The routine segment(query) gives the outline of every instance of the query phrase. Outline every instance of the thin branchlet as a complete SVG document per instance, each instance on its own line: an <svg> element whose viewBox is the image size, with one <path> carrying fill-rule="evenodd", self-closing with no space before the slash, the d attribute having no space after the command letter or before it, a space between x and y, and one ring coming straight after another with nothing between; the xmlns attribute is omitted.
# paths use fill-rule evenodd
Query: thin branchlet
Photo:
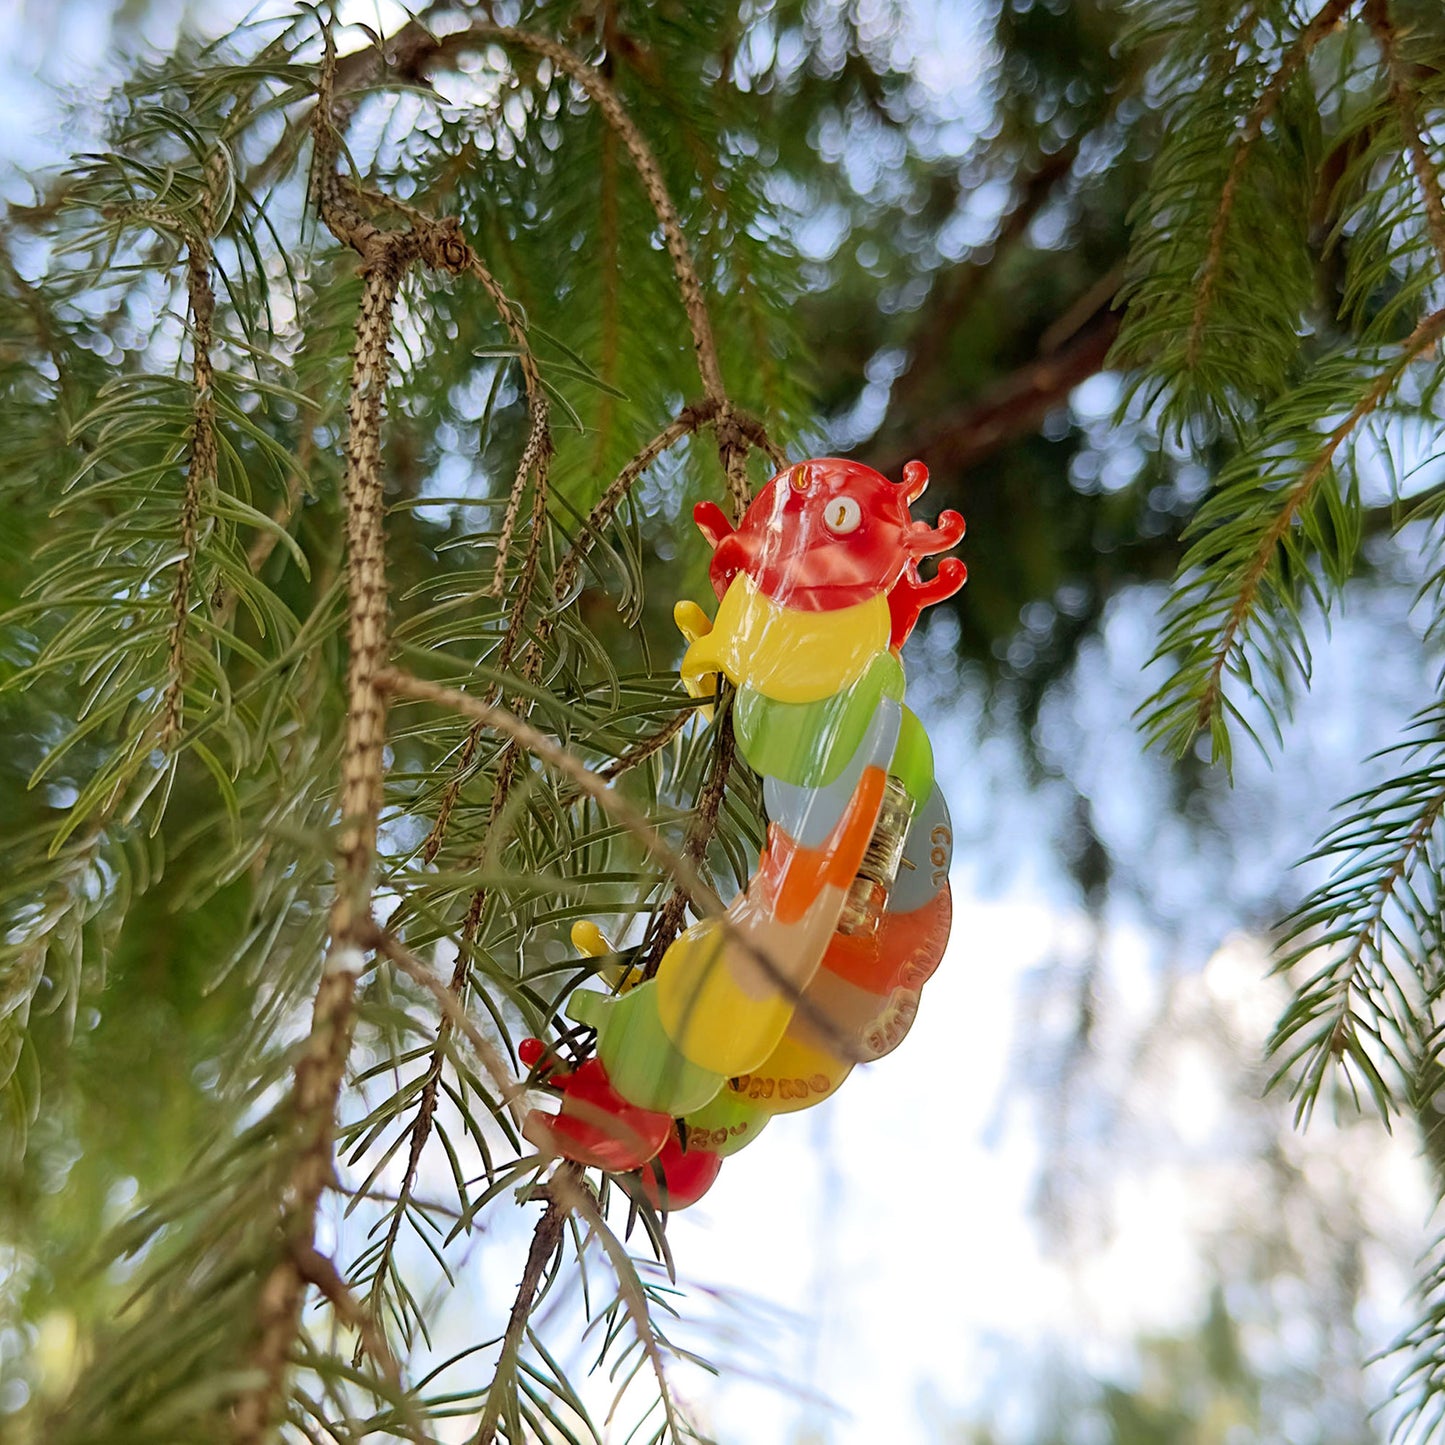
<svg viewBox="0 0 1445 1445"><path fill-rule="evenodd" d="M570 1204L563 1204L560 1190L545 1186L537 1192L548 1203L535 1228L503 1338L500 1352L473 1445L493 1445L506 1399L504 1388L514 1378L532 1310L544 1278L561 1248ZM558 1168L553 1183L564 1174L575 1184L581 1170L569 1161Z"/></svg>
<svg viewBox="0 0 1445 1445"><path fill-rule="evenodd" d="M1438 172L1426 147L1419 121L1416 93L1407 68L1399 52L1399 38L1387 0L1365 0L1364 15L1379 45L1391 103L1397 115L1421 195L1427 231L1441 272L1445 277L1445 201Z"/></svg>
<svg viewBox="0 0 1445 1445"><path fill-rule="evenodd" d="M192 340L192 417L188 459L179 523L180 552L171 599L171 618L167 647L167 683L162 701L158 747L170 752L179 741L183 725L186 672L186 634L199 542L200 517L205 495L216 487L218 463L212 354L216 300L211 280L213 208L209 173L199 201L197 222L186 229L187 290Z"/></svg>
<svg viewBox="0 0 1445 1445"><path fill-rule="evenodd" d="M695 802L693 816L683 846L683 855L693 867L701 867L716 829L736 752L735 738L730 722L730 708L726 699L719 705L716 737L708 777ZM688 900L688 891L679 882L655 917L648 935L642 962L643 977L655 976L669 947L683 928Z"/></svg>
<svg viewBox="0 0 1445 1445"><path fill-rule="evenodd" d="M536 757L545 767L570 781L633 836L668 877L685 890L691 905L701 914L719 918L724 934L754 961L805 1021L815 1027L838 1057L858 1062L864 1057L857 1044L830 1015L805 994L772 957L751 941L726 917L721 899L684 852L672 847L655 828L644 811L611 786L576 755L503 707L487 704L463 692L389 667L379 675L379 685L389 694L438 705L466 717L476 719L516 743L518 750Z"/></svg>

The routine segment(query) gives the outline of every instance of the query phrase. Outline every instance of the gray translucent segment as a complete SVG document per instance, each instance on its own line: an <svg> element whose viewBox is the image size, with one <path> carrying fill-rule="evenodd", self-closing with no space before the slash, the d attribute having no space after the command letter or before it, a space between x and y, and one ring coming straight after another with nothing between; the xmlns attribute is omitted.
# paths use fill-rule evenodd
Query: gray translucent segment
<svg viewBox="0 0 1445 1445"><path fill-rule="evenodd" d="M853 757L834 781L820 788L810 788L785 782L771 776L764 778L764 802L769 819L779 824L794 841L806 848L817 848L825 841L843 815L857 788L865 768L871 765L886 768L892 759L901 723L902 710L900 702L885 697L881 701Z"/></svg>

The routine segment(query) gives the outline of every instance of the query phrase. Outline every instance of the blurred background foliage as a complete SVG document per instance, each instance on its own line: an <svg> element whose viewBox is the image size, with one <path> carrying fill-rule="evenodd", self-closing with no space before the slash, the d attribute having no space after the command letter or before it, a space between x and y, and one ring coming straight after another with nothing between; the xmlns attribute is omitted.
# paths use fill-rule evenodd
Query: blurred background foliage
<svg viewBox="0 0 1445 1445"><path fill-rule="evenodd" d="M1304 891L1288 874L1364 754L1433 696L1436 636L1413 608L1431 574L1429 528L1395 530L1431 487L1434 389L1422 382L1342 492L1340 584L1354 599L1343 639L1373 687L1324 690L1336 731L1290 738L1302 768L1271 785L1241 756L1242 795L1190 740L1175 768L1140 762L1132 725L1163 599L1210 481L1249 455L1260 414L1342 347L1395 345L1439 294L1439 276L1413 264L1423 217L1369 199L1394 195L1367 27L1352 20L1285 89L1240 221L1244 250L1206 366L1170 370L1168 297L1190 294L1237 127L1319 5L1074 0L499 3L430 5L418 21L439 36L481 14L557 35L597 61L656 150L706 279L731 393L793 454L849 453L893 475L915 454L932 469L931 507L957 506L970 520L970 585L921 631L914 671L969 784L959 832L981 887L1037 872L1101 931L1042 977L1009 1088L1034 1099L1046 1154L1037 1214L1060 1241L1109 1198L1120 1136L1111 1060L1184 1047L1175 993L1231 929L1271 925ZM268 1118L315 974L340 694L338 480L355 271L307 212L305 114L319 52L315 13L160 1L11 6L16 50L46 80L8 104L55 118L54 133L8 143L0 230L1 598L0 819L7 842L0 1042L6 1073L0 1410L23 1439L165 1438L123 1385L102 1377L89 1403L64 1403L133 1281L134 1261L97 1271L95 1241L142 1203L238 1208L269 1176L240 1155L184 1200L194 1163ZM461 223L526 318L559 437L541 567L548 581L586 511L636 449L697 392L683 316L640 189L614 136L548 66L495 50L409 71L403 45L351 118L346 145L366 185ZM1224 1130L1258 1129L1243 1175L1276 1181L1234 1216L1197 1334L1144 1339L1118 1372L1041 1359L1026 1386L1047 1409L935 1432L973 1442L1366 1441L1380 1431L1350 1370L1366 1348L1348 1323L1365 1304L1357 1257L1382 1230L1347 1177L1282 1159L1283 1105L1255 1100L1264 1078L1219 1035L1215 1065L1237 1079ZM452 681L488 675L506 608L483 598L503 497L529 424L507 336L475 288L413 283L404 291L385 446L396 638ZM716 460L693 438L647 475L558 616L538 718L595 761L615 757L670 715L671 602L704 586L690 504L722 485ZM235 508L214 514L198 559L199 590L228 642L200 637L186 717L210 750L155 767L145 731L163 688L163 625L146 569L167 566L186 398L182 227L215 142L228 146L235 203L218 228L221 429ZM487 915L476 978L505 1040L554 1016L570 918L656 902L662 885L608 828L532 778L522 805L542 820L485 861L514 891ZM415 911L414 948L447 936L475 886L499 752L479 756L437 872L419 884L416 852L466 728L419 719L394 735L391 884ZM395 1153L436 1028L429 999L378 977L369 990L359 1066L377 1068L346 1126L358 1181ZM1153 929L1170 982L1153 1017L1111 1053L1106 928L1125 919ZM679 832L710 755L706 737L650 761L626 785ZM1394 0L1425 119L1438 121L1445 26L1432 0ZM1407 1059L1406 1109L1431 1144L1441 1135L1433 1033ZM743 788L711 859L721 881L745 871L756 811ZM462 1060L451 1058L458 1137L504 1147ZM402 16L343 6L344 68ZM122 817L107 802L119 769L155 792ZM89 665L122 614L136 642L97 671ZM1197 251L1160 259L1137 238L1150 223ZM1214 91L1202 56L1227 43L1239 65ZM1267 1341L1304 1318L1309 1341L1282 1362ZM1344 385L1306 400L1311 426L1336 413ZM1397 272L1370 277L1373 245L1390 250ZM1141 318L1119 346L1126 288ZM99 725L70 738L82 698ZM404 1336L422 1306L395 1305ZM1373 1168L1367 1142L1343 1157Z"/></svg>

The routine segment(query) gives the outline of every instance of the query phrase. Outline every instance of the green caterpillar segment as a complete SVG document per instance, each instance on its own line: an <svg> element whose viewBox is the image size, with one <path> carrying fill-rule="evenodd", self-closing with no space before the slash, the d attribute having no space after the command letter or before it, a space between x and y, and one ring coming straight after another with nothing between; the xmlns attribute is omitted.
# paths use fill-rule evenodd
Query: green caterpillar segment
<svg viewBox="0 0 1445 1445"><path fill-rule="evenodd" d="M710 1103L688 1115L683 1121L687 1147L704 1149L723 1157L733 1154L753 1141L769 1121L770 1115L758 1110L731 1089L723 1089Z"/></svg>
<svg viewBox="0 0 1445 1445"><path fill-rule="evenodd" d="M934 757L931 743L921 723L915 714L905 706L903 710L898 740L889 771L902 782L912 801L915 814L929 800L934 784Z"/></svg>
<svg viewBox="0 0 1445 1445"><path fill-rule="evenodd" d="M824 787L834 781L857 751L883 697L901 701L905 681L900 661L887 649L878 654L863 674L850 686L831 697L812 703L789 703L776 701L754 688L740 688L734 707L733 724L739 750L745 761L759 775L810 788Z"/></svg>
<svg viewBox="0 0 1445 1445"><path fill-rule="evenodd" d="M720 1092L726 1077L698 1066L683 1056L667 1033L658 1014L656 987L648 982L615 997L585 989L575 990L568 1003L568 1017L598 1029L597 1049L614 1087L627 1099L645 1109L680 1116L703 1106Z"/></svg>

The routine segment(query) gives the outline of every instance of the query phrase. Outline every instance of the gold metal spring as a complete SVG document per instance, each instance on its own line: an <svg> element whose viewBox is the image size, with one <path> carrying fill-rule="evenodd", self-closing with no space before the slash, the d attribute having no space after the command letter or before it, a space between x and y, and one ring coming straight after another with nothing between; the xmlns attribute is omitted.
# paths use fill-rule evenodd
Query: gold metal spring
<svg viewBox="0 0 1445 1445"><path fill-rule="evenodd" d="M900 868L907 834L913 813L913 803L902 781L890 773L887 778L877 820L854 881L845 900L837 931L855 935L866 935L875 931Z"/></svg>

